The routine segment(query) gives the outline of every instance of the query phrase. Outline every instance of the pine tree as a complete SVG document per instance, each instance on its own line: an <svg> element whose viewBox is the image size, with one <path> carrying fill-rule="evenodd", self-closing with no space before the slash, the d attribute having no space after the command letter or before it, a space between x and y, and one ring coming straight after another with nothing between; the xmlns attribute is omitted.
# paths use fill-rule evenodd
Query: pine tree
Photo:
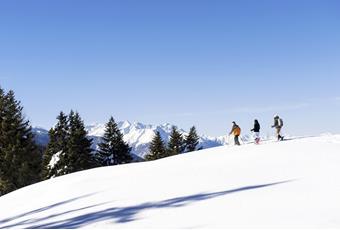
<svg viewBox="0 0 340 230"><path fill-rule="evenodd" d="M185 139L186 152L192 152L197 150L197 147L199 143L199 137L196 130L195 126L193 126L190 130L190 131L186 138Z"/></svg>
<svg viewBox="0 0 340 230"><path fill-rule="evenodd" d="M56 142L59 149L60 150L65 150L65 144L67 143L68 137L68 133L69 129L68 118L66 114L62 112L61 111L57 118L58 122L55 127L54 131L55 131L56 138Z"/></svg>
<svg viewBox="0 0 340 230"><path fill-rule="evenodd" d="M5 145L1 142L0 143L0 196L3 194L7 193L8 189L9 191L10 182L7 176L6 177L5 164L5 155L3 151ZM4 138L2 138L3 134L4 136L2 127L3 121L4 116L5 118L5 94L4 90L0 87L0 140Z"/></svg>
<svg viewBox="0 0 340 230"><path fill-rule="evenodd" d="M109 121L106 125L105 133L99 145L99 150L97 153L97 158L100 163L100 165L105 166L117 165L122 164L130 163L132 160L131 154L130 156L131 149L127 143L123 139L123 135L120 131L113 117L111 117Z"/></svg>
<svg viewBox="0 0 340 230"><path fill-rule="evenodd" d="M170 136L170 139L168 145L168 155L172 156L173 155L177 155L183 153L185 150L185 145L183 135L178 131L177 127L173 126L172 129Z"/></svg>
<svg viewBox="0 0 340 230"><path fill-rule="evenodd" d="M69 130L67 116L62 112L61 111L59 115L57 118L58 121L54 128L50 129L49 134L49 138L50 140L44 155L43 168L43 178L47 179L55 177L61 175L62 170L61 169L62 167L59 162L54 162L54 165L51 165L51 161L52 157L57 158L61 155L59 154L65 153L68 139L68 128Z"/></svg>
<svg viewBox="0 0 340 230"><path fill-rule="evenodd" d="M160 159L166 157L167 152L165 144L163 140L162 139L160 132L157 131L150 145L149 149L149 153L146 157L146 160L150 161Z"/></svg>
<svg viewBox="0 0 340 230"><path fill-rule="evenodd" d="M41 163L42 157L34 141L34 136L28 121L26 121L22 113L23 108L20 104L20 102L15 99L15 95L13 91L9 91L5 96L4 90L0 90L0 114L1 112L0 125L0 195L2 195L31 184L40 181Z"/></svg>
<svg viewBox="0 0 340 230"><path fill-rule="evenodd" d="M71 111L68 121L69 123L69 127L67 143L66 149L64 151L60 156L60 159L58 163L58 167L60 170L60 175L62 175L80 171L90 169L96 166L94 156L91 147L92 143L92 139L87 138L87 133L85 129L84 123L80 117L79 113Z"/></svg>

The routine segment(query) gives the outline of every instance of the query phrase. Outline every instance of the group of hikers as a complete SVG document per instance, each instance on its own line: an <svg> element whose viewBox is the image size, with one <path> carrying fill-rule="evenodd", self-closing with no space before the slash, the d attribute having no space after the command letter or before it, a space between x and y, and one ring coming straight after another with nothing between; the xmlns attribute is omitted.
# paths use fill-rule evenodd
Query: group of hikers
<svg viewBox="0 0 340 230"><path fill-rule="evenodd" d="M271 127L276 129L277 140L279 141L283 141L285 139L284 138L281 133L281 132L283 125L283 120L277 115L275 115L274 118L274 125ZM241 134L241 129L234 120L232 129L229 135L234 135L234 139L235 145L240 145L239 137ZM255 144L259 144L260 142L260 131L261 127L258 120L256 119L255 118L254 124L254 128L250 130L252 131L250 132L254 132L254 136Z"/></svg>

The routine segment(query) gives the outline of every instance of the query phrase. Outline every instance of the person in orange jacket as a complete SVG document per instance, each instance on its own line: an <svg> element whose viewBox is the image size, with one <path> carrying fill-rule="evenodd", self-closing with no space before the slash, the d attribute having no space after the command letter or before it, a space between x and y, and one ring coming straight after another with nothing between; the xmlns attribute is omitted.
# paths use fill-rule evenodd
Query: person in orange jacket
<svg viewBox="0 0 340 230"><path fill-rule="evenodd" d="M240 134L241 136L241 128L237 125L235 121L234 120L233 125L231 132L230 131L229 135L233 134L234 135L234 139L235 145L239 145L238 146L240 145L239 138Z"/></svg>

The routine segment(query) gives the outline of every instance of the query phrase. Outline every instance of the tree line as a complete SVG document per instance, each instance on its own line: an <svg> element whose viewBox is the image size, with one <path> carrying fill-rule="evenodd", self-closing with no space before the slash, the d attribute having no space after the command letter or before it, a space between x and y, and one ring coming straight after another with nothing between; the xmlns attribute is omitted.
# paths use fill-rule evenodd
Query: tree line
<svg viewBox="0 0 340 230"><path fill-rule="evenodd" d="M111 117L105 127L105 132L96 150L92 149L93 139L89 138L83 121L78 112L71 111L68 115L61 111L57 118L57 122L55 126L49 130L49 142L46 148L37 145L29 121L25 118L20 101L16 100L14 92L11 90L6 93L0 86L0 196L34 183L47 179L97 167L125 164L133 162L131 154L131 148L124 140L123 135L113 117ZM187 152L196 151L199 143L199 139L195 127L191 128L189 133L186 137L175 127L173 127L171 133L169 142L167 144L162 138L160 132L156 132L154 137L150 145L149 152L144 160L155 160Z"/></svg>
<svg viewBox="0 0 340 230"><path fill-rule="evenodd" d="M149 149L149 153L146 157L146 160L155 160L180 154L194 151L198 150L197 147L199 143L199 137L196 130L195 125L191 128L189 133L186 137L174 126L172 129L170 136L170 139L167 145L164 140L163 140L159 131L157 131L150 145Z"/></svg>
<svg viewBox="0 0 340 230"><path fill-rule="evenodd" d="M65 115L62 111L57 118L58 121L54 128L51 128L49 132L50 140L43 158L43 171L42 175L43 179L47 179L72 173L97 167L130 163L132 159L130 154L131 148L123 141L123 137L112 117L106 125L105 134L99 145L99 149L95 151L91 148L93 140L87 136L84 123L78 112L71 111L69 115Z"/></svg>

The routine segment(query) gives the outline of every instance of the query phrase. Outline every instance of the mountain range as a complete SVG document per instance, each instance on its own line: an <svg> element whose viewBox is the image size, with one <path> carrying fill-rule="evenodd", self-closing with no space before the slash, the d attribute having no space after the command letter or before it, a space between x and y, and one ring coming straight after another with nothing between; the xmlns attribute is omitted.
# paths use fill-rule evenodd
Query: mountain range
<svg viewBox="0 0 340 230"><path fill-rule="evenodd" d="M124 140L129 144L132 149L132 154L138 158L143 158L147 155L150 143L154 136L157 131L160 133L164 141L169 142L171 130L174 125L167 123L160 125L147 125L137 122L122 121L117 123L120 130L124 136ZM206 149L219 146L228 145L229 143L229 136L212 137L204 135L200 135L199 145L198 148ZM93 148L96 149L101 139L105 132L105 124L93 124L91 125L85 126L89 137L93 138ZM46 146L49 140L48 133L46 129L38 127L34 127L33 131L36 137L36 142L40 145ZM247 136L242 136L242 140L247 143L252 137L245 135ZM189 133L181 128L180 131L183 135L187 135Z"/></svg>

